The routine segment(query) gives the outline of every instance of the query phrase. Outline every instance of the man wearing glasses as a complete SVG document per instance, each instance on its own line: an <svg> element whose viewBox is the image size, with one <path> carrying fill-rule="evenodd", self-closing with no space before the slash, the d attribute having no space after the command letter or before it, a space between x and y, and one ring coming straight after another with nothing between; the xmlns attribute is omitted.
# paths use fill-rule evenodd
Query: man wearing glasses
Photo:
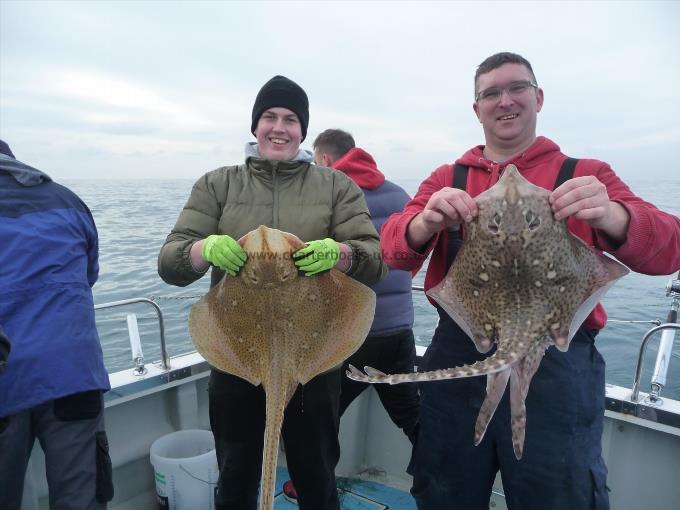
<svg viewBox="0 0 680 510"><path fill-rule="evenodd" d="M426 290L442 281L461 244L460 230L478 213L473 198L495 184L508 164L514 164L528 181L553 191L550 198L555 219L568 219L568 229L592 247L608 252L632 269L647 274L669 274L680 268L680 220L635 196L606 163L595 160L574 160L566 157L552 140L536 136L537 115L543 106L544 96L528 60L514 53L500 53L487 58L476 70L473 108L484 130L485 144L472 148L453 164L440 166L422 183L417 194L402 212L389 217L381 232L381 248L387 264L398 269L417 271L431 252L425 283ZM488 510L493 482L499 469L509 510L572 510L609 509L605 467L601 454L604 405L604 362L594 344L595 334L606 324L606 314L599 303L573 338L566 354L549 347L530 385L527 400L527 430L522 460L516 460L513 450L507 389L479 446L473 446L473 430L486 390L485 376L420 384L420 429L409 468L414 477L412 492L420 510ZM428 371L475 363L492 353L480 354L470 339L445 312L438 308L439 323L419 370Z"/></svg>

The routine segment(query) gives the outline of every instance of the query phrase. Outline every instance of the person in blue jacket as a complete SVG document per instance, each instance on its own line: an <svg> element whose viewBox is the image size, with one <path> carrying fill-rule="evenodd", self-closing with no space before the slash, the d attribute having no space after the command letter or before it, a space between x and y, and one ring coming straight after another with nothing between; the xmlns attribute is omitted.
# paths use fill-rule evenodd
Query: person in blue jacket
<svg viewBox="0 0 680 510"><path fill-rule="evenodd" d="M0 510L20 510L26 468L35 439L39 441L45 453L50 509L102 510L113 497L110 460L103 416L103 392L110 388L95 322L92 287L98 276L98 238L94 221L88 208L73 192L51 180L46 174L15 159L8 145L0 140L0 290L0 323L12 342L11 360L0 375Z"/></svg>

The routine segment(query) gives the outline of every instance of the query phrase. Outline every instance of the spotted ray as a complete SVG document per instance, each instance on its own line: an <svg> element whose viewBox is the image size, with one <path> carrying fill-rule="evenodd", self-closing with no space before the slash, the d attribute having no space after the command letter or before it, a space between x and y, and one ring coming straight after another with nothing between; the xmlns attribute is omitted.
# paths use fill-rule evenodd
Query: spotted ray
<svg viewBox="0 0 680 510"><path fill-rule="evenodd" d="M522 177L514 165L508 165L499 182L476 198L479 214L465 229L463 245L445 278L427 293L451 316L473 341L478 351L484 353L496 346L495 353L482 361L460 367L417 373L388 375L366 366L365 374L353 367L346 373L350 378L364 382L397 384L402 382L429 381L487 375L487 394L479 412L474 433L474 444L479 445L509 381L513 449L518 460L522 457L526 419L525 401L531 381L549 345L566 352L574 334L610 286L629 271L623 265L589 247L568 232L565 221L555 221L548 200L550 192L532 184Z"/></svg>
<svg viewBox="0 0 680 510"><path fill-rule="evenodd" d="M299 275L290 255L305 244L292 234L261 226L238 240L249 258L237 277L226 276L197 303L192 308L189 318L189 330L197 350L214 368L240 377L254 385L262 385L266 394L266 426L264 436L260 510L272 509L279 438L285 409L298 385L307 383L314 377L339 365L359 348L369 331L373 318L376 296L371 289L336 270L309 277Z"/></svg>

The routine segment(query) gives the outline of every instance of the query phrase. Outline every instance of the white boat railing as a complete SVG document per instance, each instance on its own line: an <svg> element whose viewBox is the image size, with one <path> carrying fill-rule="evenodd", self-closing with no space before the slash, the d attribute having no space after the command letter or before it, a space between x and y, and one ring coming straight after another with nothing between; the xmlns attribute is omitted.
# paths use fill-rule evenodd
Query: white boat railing
<svg viewBox="0 0 680 510"><path fill-rule="evenodd" d="M650 340L655 333L663 331L651 380L651 390L648 399L652 404L660 401L660 392L666 384L666 378L673 348L675 333L680 327L677 323L678 310L680 306L680 271L676 278L669 281L666 288L666 296L672 299L671 307L665 323L652 328L646 332L642 339L637 362L631 398L632 402L638 403L641 377L642 373L642 366L647 346Z"/></svg>
<svg viewBox="0 0 680 510"><path fill-rule="evenodd" d="M673 345L673 336L666 334L680 329L680 324L676 323L678 306L680 305L680 272L677 279L671 279L666 289L667 295L673 298L673 302L667 323L656 321L619 321L623 322L643 322L655 325L642 336L633 385L632 393L621 399L620 392L608 392L606 401L608 410L620 412L680 428L680 422L674 410L668 417L658 407L661 402L660 393L666 382L666 375ZM156 300L163 299L198 299L202 295L184 295L182 296L151 296L151 298L134 298L95 305L95 310L139 304L145 304L154 307L159 325L161 354L160 366L156 367L152 374L142 378L148 384L153 378L157 378L159 384L189 376L209 368L204 361L190 370L184 366L172 371L166 343L163 313ZM651 392L640 403L640 390L643 362L647 347L651 339L657 332L663 332L662 345L659 350L653 375ZM146 375L141 346L136 347L139 337L131 330L130 323L134 326L135 322L128 319L128 327L135 366L132 373L136 376ZM413 285L412 290L424 293L424 286ZM655 413L648 412L651 407L655 407Z"/></svg>
<svg viewBox="0 0 680 510"><path fill-rule="evenodd" d="M680 324L670 323L666 323L655 327L646 332L642 339L641 345L638 357L635 376L631 398L633 402L637 403L639 399L639 392L642 369L642 365L647 346L650 340L655 333L666 330L680 330ZM654 402L658 400L660 388L655 395L649 395L650 401ZM659 349L659 354L663 355L662 349ZM666 362L665 367L667 368L668 364ZM665 374L663 378L665 382Z"/></svg>
<svg viewBox="0 0 680 510"><path fill-rule="evenodd" d="M170 363L166 345L164 321L162 311L159 305L151 299L147 298L132 298L123 300L98 304L94 306L94 310L106 309L116 307L126 306L136 304L146 304L152 306L155 310L159 326L161 354L161 365L164 370L170 369ZM130 331L130 322L128 322L128 330L131 340L131 347L136 365L135 370L135 375L143 375L145 372L143 357L141 354L141 345L139 349L139 355L134 354L137 350L134 344L139 337Z"/></svg>
<svg viewBox="0 0 680 510"><path fill-rule="evenodd" d="M670 362L675 335L675 330L671 328L667 328L662 333L659 348L655 365L652 375L650 397L658 398L661 391L666 384L666 379L668 368ZM666 296L672 298L671 308L667 317L666 323L673 324L678 322L678 311L680 308L680 271L676 278L669 281L666 288Z"/></svg>

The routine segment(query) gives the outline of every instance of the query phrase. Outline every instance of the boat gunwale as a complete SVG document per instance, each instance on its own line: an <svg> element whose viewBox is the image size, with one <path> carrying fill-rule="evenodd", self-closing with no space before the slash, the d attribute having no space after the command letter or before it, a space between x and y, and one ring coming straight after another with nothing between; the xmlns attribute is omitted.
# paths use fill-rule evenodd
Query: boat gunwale
<svg viewBox="0 0 680 510"><path fill-rule="evenodd" d="M105 394L105 407L111 407L153 393L209 376L210 366L197 351L193 351L171 357L168 370L163 369L159 361L147 365L148 371L140 375L134 373L132 368L108 374L112 389ZM605 416L624 421L633 422L642 426L680 436L680 401L665 397L652 401L648 398L648 394L641 391L638 402L631 401L632 389L607 383L605 389ZM421 360L425 350L424 346L416 346L417 361Z"/></svg>

